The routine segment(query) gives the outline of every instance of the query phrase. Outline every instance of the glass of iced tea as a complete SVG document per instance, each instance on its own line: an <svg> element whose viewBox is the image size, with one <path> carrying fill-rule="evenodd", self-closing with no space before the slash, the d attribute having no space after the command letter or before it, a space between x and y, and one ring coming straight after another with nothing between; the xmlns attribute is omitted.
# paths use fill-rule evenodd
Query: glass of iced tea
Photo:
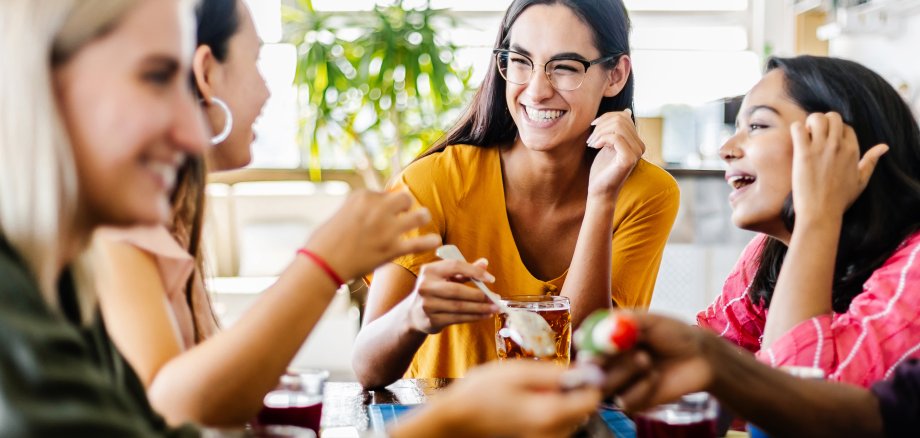
<svg viewBox="0 0 920 438"><path fill-rule="evenodd" d="M515 340L515 335L507 325L507 315L500 313L495 317L497 357L501 360L519 358L525 358L539 360L550 360L562 365L568 365L570 360L570 354L572 331L570 303L568 297L544 295L524 295L501 301L510 308L530 311L538 314L546 320L555 333L556 354L546 358L538 358L531 352L525 351Z"/></svg>

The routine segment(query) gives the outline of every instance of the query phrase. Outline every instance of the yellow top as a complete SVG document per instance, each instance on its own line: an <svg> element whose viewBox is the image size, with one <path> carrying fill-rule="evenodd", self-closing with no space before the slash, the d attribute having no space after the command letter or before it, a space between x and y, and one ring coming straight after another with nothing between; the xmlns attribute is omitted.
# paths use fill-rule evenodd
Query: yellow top
<svg viewBox="0 0 920 438"><path fill-rule="evenodd" d="M485 257L489 262L489 270L498 280L489 288L503 296L558 294L565 280L565 273L556 279L544 280L535 278L522 262L507 218L499 149L460 145L453 145L438 153L419 159L406 168L393 185L407 188L420 204L430 209L432 221L418 232L439 234L445 244L455 244L469 260ZM641 159L619 192L613 217L612 264L612 299L619 307L642 308L649 306L664 247L678 210L679 192L676 182L666 171ZM496 358L493 320L448 326L440 334L428 336L409 366L406 378L461 378L470 368ZM398 258L394 261L418 276L421 265L437 260L432 251Z"/></svg>

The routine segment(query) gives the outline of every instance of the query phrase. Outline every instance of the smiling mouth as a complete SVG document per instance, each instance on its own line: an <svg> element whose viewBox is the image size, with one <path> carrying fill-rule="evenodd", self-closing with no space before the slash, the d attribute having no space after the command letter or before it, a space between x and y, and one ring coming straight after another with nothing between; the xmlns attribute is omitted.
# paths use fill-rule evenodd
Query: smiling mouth
<svg viewBox="0 0 920 438"><path fill-rule="evenodd" d="M756 177L745 175L737 175L731 177L727 179L728 184L734 188L735 190L739 190L752 184L756 181Z"/></svg>
<svg viewBox="0 0 920 438"><path fill-rule="evenodd" d="M541 110L532 108L522 105L525 110L527 117L531 120L538 122L546 122L555 120L567 113L567 111L559 110Z"/></svg>

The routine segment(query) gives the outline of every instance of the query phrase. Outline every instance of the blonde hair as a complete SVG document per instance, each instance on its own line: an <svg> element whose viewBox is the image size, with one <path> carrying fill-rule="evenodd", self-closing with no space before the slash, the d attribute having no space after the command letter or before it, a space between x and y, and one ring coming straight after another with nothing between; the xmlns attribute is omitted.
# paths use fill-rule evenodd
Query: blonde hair
<svg viewBox="0 0 920 438"><path fill-rule="evenodd" d="M45 301L53 308L58 309L57 282L64 233L74 233L79 198L77 171L69 138L56 103L52 74L55 67L64 62L86 44L113 28L124 14L137 4L138 0L3 0L0 4L0 59L4 59L4 67L0 69L0 233L15 250L35 277ZM84 322L96 304L92 288L78 287ZM74 263L76 282L88 283L84 256Z"/></svg>

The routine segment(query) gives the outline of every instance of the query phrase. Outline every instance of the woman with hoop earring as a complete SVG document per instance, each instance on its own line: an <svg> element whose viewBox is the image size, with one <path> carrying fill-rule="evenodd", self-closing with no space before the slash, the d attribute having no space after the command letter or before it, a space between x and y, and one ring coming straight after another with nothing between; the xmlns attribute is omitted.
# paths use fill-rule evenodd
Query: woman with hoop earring
<svg viewBox="0 0 920 438"><path fill-rule="evenodd" d="M423 208L409 212L411 197L404 193L355 192L331 220L317 228L275 284L269 287L231 329L220 331L202 277L201 237L206 170L219 171L241 168L251 161L252 126L270 94L256 66L261 44L247 7L239 0L203 0L197 9L197 47L193 60L193 79L203 112L214 133L204 159L188 160L181 170L171 201L171 220L164 226L123 229L106 229L96 235L102 313L114 341L146 386L151 403L172 425L187 421L214 426L241 425L253 418L262 406L263 398L274 387L340 287L345 282L368 272L386 261L408 253L434 249L441 239L430 235L405 240L399 236L428 221L428 214Z"/></svg>

